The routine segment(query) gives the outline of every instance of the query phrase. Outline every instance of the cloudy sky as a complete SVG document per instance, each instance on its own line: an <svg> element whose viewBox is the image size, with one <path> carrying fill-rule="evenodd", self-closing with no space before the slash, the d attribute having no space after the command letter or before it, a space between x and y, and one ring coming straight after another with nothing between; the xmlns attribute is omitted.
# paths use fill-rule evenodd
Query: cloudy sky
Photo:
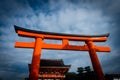
<svg viewBox="0 0 120 80"><path fill-rule="evenodd" d="M0 79L7 80L7 79L14 80L23 80L24 77L28 77L29 72L28 71L28 63L31 63L33 49L30 49L14 48L14 43L17 41L34 41L34 39L20 37L15 33L14 26L15 25L25 28L43 31L63 33L78 34L99 34L110 33L108 40L104 43L97 44L97 45L110 46L111 50L111 52L109 53L105 53L101 52L97 53L104 73L120 73L120 36L119 38L120 32L120 26L119 28L120 22L120 0L0 0ZM81 67L90 66L92 67L90 59L88 52L78 51L66 51L46 50L42 50L42 58L59 59L63 59L66 65L67 64L71 64L71 68L70 71L72 71L76 72L77 68L77 67ZM72 44L84 44L79 42L78 43L74 42L73 42L69 43ZM45 41L48 42L52 42L54 43L56 41Z"/></svg>

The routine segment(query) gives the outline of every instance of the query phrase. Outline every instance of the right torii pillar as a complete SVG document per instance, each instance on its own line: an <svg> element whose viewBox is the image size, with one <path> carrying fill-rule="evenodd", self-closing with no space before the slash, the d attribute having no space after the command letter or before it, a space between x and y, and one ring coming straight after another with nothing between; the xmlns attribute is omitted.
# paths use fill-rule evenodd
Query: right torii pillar
<svg viewBox="0 0 120 80"><path fill-rule="evenodd" d="M89 53L93 67L94 70L97 75L97 78L100 80L105 80L105 78L100 64L99 60L97 56L95 47L92 41L87 41L86 43L88 46L90 50L89 49Z"/></svg>
<svg viewBox="0 0 120 80"><path fill-rule="evenodd" d="M31 38L33 38L36 40L32 42L17 42L15 43L15 47L20 48L30 48L34 49L33 54L31 65L30 75L29 76L29 80L38 80L39 76L40 62L41 53L42 49L46 49L59 50L68 50L85 51L89 51L89 53L93 67L96 74L98 78L98 80L105 80L103 72L98 58L96 52L110 52L110 48L107 46L97 46L93 43L96 42L104 42L106 41L108 36L109 36L109 34L99 35L85 35L69 34L57 33L49 32L37 31L23 28L16 26L14 26L17 34L20 36ZM44 40L44 39L57 40L61 40L62 42L62 44L45 43ZM69 41L80 41L85 42L85 45L84 46L78 45L71 45L70 46Z"/></svg>

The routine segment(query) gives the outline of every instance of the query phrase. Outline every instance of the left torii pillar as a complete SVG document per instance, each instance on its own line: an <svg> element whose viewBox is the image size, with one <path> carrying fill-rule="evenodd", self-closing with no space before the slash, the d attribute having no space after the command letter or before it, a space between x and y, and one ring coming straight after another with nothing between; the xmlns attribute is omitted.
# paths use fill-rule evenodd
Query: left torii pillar
<svg viewBox="0 0 120 80"><path fill-rule="evenodd" d="M29 34L31 35L32 33L31 34L29 33L29 34L24 32L25 32L19 31L19 29L20 27L15 26L15 28L17 28L18 30L15 31L18 33L19 36L23 36L23 37L30 37L31 38L32 37L32 38L35 38L35 42L33 42L34 47L33 48L34 51L33 51L32 62L30 68L29 80L38 80L39 77L40 57L41 57L41 51L42 51L41 45L42 46L42 40L43 40L43 37L41 36L38 37L38 36L36 36L33 34L33 36L29 36ZM20 44L20 43L19 44L20 46L23 46L23 44ZM28 46L29 49L29 46L31 46L31 45L25 45ZM30 42L32 44L32 42ZM16 45L15 45L16 48ZM19 34L20 33L20 34ZM23 48L23 47L22 47Z"/></svg>
<svg viewBox="0 0 120 80"><path fill-rule="evenodd" d="M31 68L30 71L29 80L38 80L39 72L40 60L41 52L42 38L43 37L37 37L39 38L35 38L35 42L33 55L32 60L32 65L29 67Z"/></svg>

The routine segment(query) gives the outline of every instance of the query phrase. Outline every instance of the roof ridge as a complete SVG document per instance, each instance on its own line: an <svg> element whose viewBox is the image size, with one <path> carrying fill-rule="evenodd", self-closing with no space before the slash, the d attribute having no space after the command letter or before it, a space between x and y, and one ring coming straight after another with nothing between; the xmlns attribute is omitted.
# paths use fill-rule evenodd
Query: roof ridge
<svg viewBox="0 0 120 80"><path fill-rule="evenodd" d="M55 60L59 61L59 60L63 61L63 59L49 59L43 58L40 60L53 60L57 61Z"/></svg>

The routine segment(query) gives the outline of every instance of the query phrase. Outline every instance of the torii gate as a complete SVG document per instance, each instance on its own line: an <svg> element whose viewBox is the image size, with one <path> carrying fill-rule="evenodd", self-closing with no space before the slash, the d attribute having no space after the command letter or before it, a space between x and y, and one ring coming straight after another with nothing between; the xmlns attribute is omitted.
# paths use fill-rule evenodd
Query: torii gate
<svg viewBox="0 0 120 80"><path fill-rule="evenodd" d="M32 38L35 38L35 42L17 42L15 43L15 47L20 48L30 48L34 49L32 60L30 73L29 78L29 80L38 80L39 74L40 64L39 66L40 60L40 58L42 49L46 49L59 50L68 50L85 51L89 51L89 53L93 67L96 74L98 78L98 80L105 80L103 72L98 58L96 52L110 52L110 48L106 46L98 46L94 45L94 42L104 42L106 41L108 36L109 36L109 34L97 35L83 35L67 34L55 33L49 32L37 31L23 28L16 26L14 26L16 33L20 36ZM45 43L43 40L45 39L58 40L62 40L62 44L51 44ZM80 41L85 42L85 45L84 46L72 45L69 44L69 41Z"/></svg>

